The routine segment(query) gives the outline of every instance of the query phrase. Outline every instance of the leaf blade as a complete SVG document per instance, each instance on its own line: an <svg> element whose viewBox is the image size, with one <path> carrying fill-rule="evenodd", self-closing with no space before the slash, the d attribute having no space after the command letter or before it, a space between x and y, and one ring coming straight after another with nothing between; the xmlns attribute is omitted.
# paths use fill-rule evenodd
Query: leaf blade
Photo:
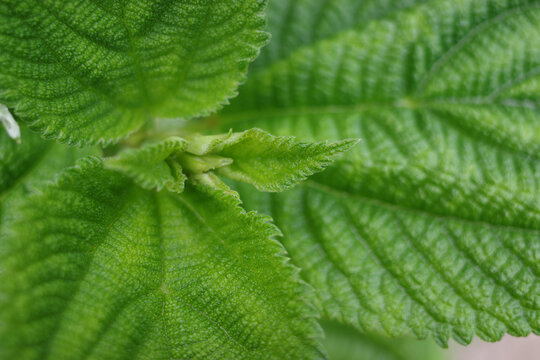
<svg viewBox="0 0 540 360"><path fill-rule="evenodd" d="M169 159L187 148L188 143L183 138L172 137L157 143L148 144L139 149L129 149L112 158L107 158L104 163L106 168L120 172L132 178L137 184L146 189L156 189L158 192L165 188L170 191L180 193L183 191L185 182L188 178L183 173L180 164Z"/></svg>
<svg viewBox="0 0 540 360"><path fill-rule="evenodd" d="M263 31L265 1L258 0L205 2L155 1L146 2L132 1L125 2L51 1L30 1L6 1L0 7L2 42L5 48L0 58L2 63L0 101L13 108L17 116L47 137L72 144L112 143L136 130L145 122L156 117L190 117L206 115L217 109L236 93L236 88L244 79L248 63L254 59L268 37Z"/></svg>
<svg viewBox="0 0 540 360"><path fill-rule="evenodd" d="M212 119L213 125L243 129L256 126L279 136L297 135L303 142L352 138L363 139L356 148L325 171L293 191L280 195L261 195L237 184L247 206L271 214L285 234L283 242L296 264L305 269L303 277L318 290L318 305L325 316L372 332L394 335L432 336L443 346L452 337L462 343L469 343L475 334L494 342L507 332L520 336L539 331L538 223L539 165L537 156L538 84L534 75L538 62L534 50L540 37L536 19L540 14L537 1L499 2L494 1L456 2L437 0L413 3L406 8L384 11L375 19L343 29L344 12L323 13L321 22L338 29L331 35L306 44L305 38L289 31L272 50L286 54L276 61L261 63L231 107ZM269 20L271 24L285 24L285 18L302 7L300 3L281 3L268 13L280 13L282 17ZM347 9L342 1L327 2L332 9ZM306 13L307 22L317 18L317 12Z"/></svg>
<svg viewBox="0 0 540 360"><path fill-rule="evenodd" d="M231 179L250 183L261 191L280 192L292 187L314 174L323 170L332 163L334 157L349 150L358 143L358 140L344 140L333 142L303 143L299 142L293 137L277 137L258 129L251 129L242 133L233 135L222 142L215 145L214 149L210 151L234 160L229 166L218 168L216 172Z"/></svg>
<svg viewBox="0 0 540 360"><path fill-rule="evenodd" d="M83 161L62 175L56 184L31 197L21 209L19 223L12 227L13 234L2 246L2 291L7 295L9 312L2 312L3 319L14 330L2 336L7 339L2 348L8 356L14 352L28 359L66 358L71 359L130 359L137 356L156 359L176 357L249 359L270 358L323 358L315 339L317 332L312 309L303 301L306 289L298 280L296 269L286 263L283 247L274 239L279 233L268 218L243 211L236 196L201 185L188 185L181 195L148 191L133 186L128 178L103 168L96 158ZM32 220L33 230L21 225Z"/></svg>
<svg viewBox="0 0 540 360"><path fill-rule="evenodd" d="M276 137L259 129L252 129L239 133L230 132L226 134L209 136L195 135L188 140L177 137L171 137L161 141L147 144L139 149L127 149L116 156L105 159L105 166L112 170L118 171L132 178L143 188L161 191L164 187L173 192L182 193L185 181L190 177L194 178L202 174L216 174L252 184L261 191L278 192L294 186L308 177L323 170L332 163L334 157L351 149L359 140L343 140L334 142L300 143L293 137Z"/></svg>

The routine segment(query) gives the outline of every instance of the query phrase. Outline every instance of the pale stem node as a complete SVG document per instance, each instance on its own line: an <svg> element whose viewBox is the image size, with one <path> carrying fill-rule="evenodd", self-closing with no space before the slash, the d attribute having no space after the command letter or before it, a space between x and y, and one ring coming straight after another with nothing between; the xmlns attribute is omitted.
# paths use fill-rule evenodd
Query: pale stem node
<svg viewBox="0 0 540 360"><path fill-rule="evenodd" d="M0 121L4 127L10 137L16 141L17 143L21 143L21 138L20 129L17 123L11 114L6 106L0 104Z"/></svg>

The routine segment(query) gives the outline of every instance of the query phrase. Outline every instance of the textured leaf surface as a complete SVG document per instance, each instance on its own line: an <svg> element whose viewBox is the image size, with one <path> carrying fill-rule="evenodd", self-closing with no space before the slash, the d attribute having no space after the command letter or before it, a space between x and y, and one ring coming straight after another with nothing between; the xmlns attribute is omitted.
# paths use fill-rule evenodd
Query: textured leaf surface
<svg viewBox="0 0 540 360"><path fill-rule="evenodd" d="M251 129L244 132L209 136L196 135L187 140L177 137L173 137L144 146L140 149L129 149L112 158L108 158L105 163L107 168L121 172L131 177L143 188L160 190L166 187L169 191L181 193L188 177L212 172L236 180L242 181L253 185L259 190L273 192L281 191L291 187L315 173L323 170L332 163L334 157L350 149L358 141L346 140L333 142L303 143L296 141L294 137L276 137L259 129ZM204 178L219 187L220 180L212 176Z"/></svg>
<svg viewBox="0 0 540 360"><path fill-rule="evenodd" d="M413 339L391 339L363 334L353 328L330 322L324 322L323 326L326 336L324 343L327 349L330 360L445 360L450 358L447 353L430 340L420 341Z"/></svg>
<svg viewBox="0 0 540 360"><path fill-rule="evenodd" d="M170 138L154 144L145 145L140 149L130 149L125 151L113 158L108 158L105 163L106 167L113 170L119 171L133 178L136 183L146 189L155 189L159 191L165 188L172 192L176 192L181 193L184 188L184 184L187 178L183 173L180 165L171 159L177 153L182 152L187 148L188 142L181 138Z"/></svg>
<svg viewBox="0 0 540 360"><path fill-rule="evenodd" d="M16 115L47 136L57 138L64 142L77 143L111 142L132 132L152 117L191 117L210 113L236 93L236 88L243 79L249 62L254 59L267 37L261 30L264 26L264 0L174 0L128 1L54 0L1 0L0 6L0 102L14 108Z"/></svg>
<svg viewBox="0 0 540 360"><path fill-rule="evenodd" d="M277 137L258 129L251 129L244 132L218 137L201 137L208 139L197 146L189 150L199 154L216 154L233 160L232 164L217 169L217 173L236 180L253 184L259 191L279 192L291 187L317 172L321 171L332 163L333 157L349 150L358 141L354 140L345 140L332 143L325 142L307 143L298 142L294 137Z"/></svg>
<svg viewBox="0 0 540 360"><path fill-rule="evenodd" d="M248 205L272 215L285 235L283 241L295 263L304 269L302 276L318 290L318 302L326 317L352 324L366 331L397 335L434 336L443 346L451 336L462 343L469 343L474 334L493 342L506 333L523 336L531 332L540 333L540 108L540 2L532 0L392 1L288 1L270 2L270 28L275 40L254 70L231 108L210 121L225 129L261 128L277 135L294 135L307 142L359 137L363 141L327 171L308 180L297 190L280 195L259 194L243 186L240 193ZM315 26L292 25L298 17ZM354 3L359 8L363 16L354 18Z"/></svg>
<svg viewBox="0 0 540 360"><path fill-rule="evenodd" d="M68 171L54 184L29 197L18 211L18 217L1 249L2 265L0 287L6 297L0 308L4 309L2 320L6 326L0 336L0 358L12 359L312 359L322 357L315 343L318 328L312 317L313 309L306 304L305 286L298 281L296 269L286 263L282 246L274 239L279 231L264 217L243 211L235 197L203 186L188 185L181 195L143 190L118 173L104 169L98 159L88 159Z"/></svg>

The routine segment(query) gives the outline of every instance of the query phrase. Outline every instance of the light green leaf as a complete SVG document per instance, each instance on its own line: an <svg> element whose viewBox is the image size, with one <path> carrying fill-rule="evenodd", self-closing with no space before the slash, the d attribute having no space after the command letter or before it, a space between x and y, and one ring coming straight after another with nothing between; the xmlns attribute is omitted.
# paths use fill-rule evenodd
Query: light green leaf
<svg viewBox="0 0 540 360"><path fill-rule="evenodd" d="M420 341L413 339L389 339L368 334L362 334L353 328L345 326L332 322L324 322L323 325L326 336L324 343L328 351L330 360L446 360L450 358L447 353L430 340Z"/></svg>
<svg viewBox="0 0 540 360"><path fill-rule="evenodd" d="M187 148L187 141L181 138L176 137L172 137L157 143L145 145L140 149L134 149L126 150L116 157L108 158L105 162L106 167L113 170L119 171L133 178L136 183L146 189L155 189L160 191L164 188L172 192L181 193L184 188L184 184L187 178L182 172L182 168L178 162L174 161L174 157L177 153L182 152Z"/></svg>
<svg viewBox="0 0 540 360"><path fill-rule="evenodd" d="M0 5L0 102L14 109L15 115L46 136L70 143L110 143L133 132L149 119L159 117L191 117L208 114L227 102L228 98L235 95L238 84L244 80L248 64L255 58L268 36L263 32L265 0L151 0L147 1L35 0L3 0Z"/></svg>
<svg viewBox="0 0 540 360"><path fill-rule="evenodd" d="M57 182L28 197L17 211L18 216L1 248L0 292L4 294L0 323L5 325L0 335L0 357L4 359L130 359L315 359L323 357L317 345L318 329L313 317L313 308L306 303L306 287L298 280L297 269L287 264L281 244L274 238L280 234L267 217L243 211L236 197L205 186L189 183L182 195L143 190L117 172L105 170L98 159L90 158L64 173Z"/></svg>
<svg viewBox="0 0 540 360"><path fill-rule="evenodd" d="M300 143L293 137L277 137L258 129L251 129L244 132L219 136L197 137L191 142L196 145L187 150L203 155L208 154L215 154L234 160L230 165L217 168L217 174L236 180L253 184L259 191L278 192L294 186L315 173L323 170L332 163L332 158L351 149L359 141L355 140L347 140L332 142Z"/></svg>
<svg viewBox="0 0 540 360"><path fill-rule="evenodd" d="M353 325L365 331L394 335L432 336L444 346L451 336L462 344L470 342L474 334L493 342L507 333L517 336L540 332L540 113L540 0L478 0L384 1L376 14L368 12L357 22L348 11L353 1L286 0L270 2L270 30L275 36L271 54L264 55L231 108L210 120L219 130L260 128L280 136L295 136L306 142L359 137L363 141L326 171L309 179L296 190L280 195L259 194L244 186L237 187L248 206L271 214L284 233L283 241L294 262L303 269L303 277L318 290L318 305L326 317ZM315 24L300 32L289 18ZM363 1L365 8L377 8L381 1Z"/></svg>

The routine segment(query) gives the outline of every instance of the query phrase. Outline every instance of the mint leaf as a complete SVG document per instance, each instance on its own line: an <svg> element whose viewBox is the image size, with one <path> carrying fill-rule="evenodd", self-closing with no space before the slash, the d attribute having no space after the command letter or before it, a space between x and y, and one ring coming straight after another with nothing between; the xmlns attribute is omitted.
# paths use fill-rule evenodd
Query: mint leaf
<svg viewBox="0 0 540 360"><path fill-rule="evenodd" d="M0 102L15 110L14 114L45 136L69 143L110 143L133 132L149 119L157 117L191 117L208 114L224 104L228 98L235 95L237 86L244 78L248 63L255 58L268 36L262 30L265 21L263 16L264 0L168 1L71 1L5 0L0 5Z"/></svg>
<svg viewBox="0 0 540 360"><path fill-rule="evenodd" d="M178 162L173 159L176 154L184 151L187 147L187 141L181 138L176 137L172 137L163 141L153 144L146 145L140 149L133 149L127 150L115 157L106 159L105 166L110 169L119 171L133 178L137 184L146 189L155 189L159 191L165 188L170 191L180 193L183 191L185 182L188 178L182 173L182 168Z"/></svg>
<svg viewBox="0 0 540 360"><path fill-rule="evenodd" d="M540 1L408 1L401 7L384 5L358 22L347 11L350 1L271 1L270 6L270 32L275 33L272 54L264 55L231 107L211 120L220 130L258 127L277 135L293 135L306 142L358 137L363 141L326 171L309 179L296 190L280 195L259 194L244 186L237 187L249 207L271 214L285 235L283 242L305 279L318 290L318 305L326 317L356 326L364 331L393 335L432 336L443 346L451 337L464 344L470 342L474 334L493 342L507 333L517 336L540 332L540 164L539 97ZM318 26L300 31L289 20L301 12L302 20ZM363 1L364 7L376 9L381 1Z"/></svg>
<svg viewBox="0 0 540 360"><path fill-rule="evenodd" d="M17 219L10 228L9 235L1 244L0 293L4 294L0 324L4 324L0 354L2 358L33 359L177 359L313 359L322 357L314 339L318 334L311 307L306 302L306 288L298 279L297 270L288 264L281 245L274 238L280 234L267 218L241 209L237 198L221 191L189 182L181 195L143 190L117 172L105 170L97 158L89 158L63 173L56 182L28 197L18 208Z"/></svg>

